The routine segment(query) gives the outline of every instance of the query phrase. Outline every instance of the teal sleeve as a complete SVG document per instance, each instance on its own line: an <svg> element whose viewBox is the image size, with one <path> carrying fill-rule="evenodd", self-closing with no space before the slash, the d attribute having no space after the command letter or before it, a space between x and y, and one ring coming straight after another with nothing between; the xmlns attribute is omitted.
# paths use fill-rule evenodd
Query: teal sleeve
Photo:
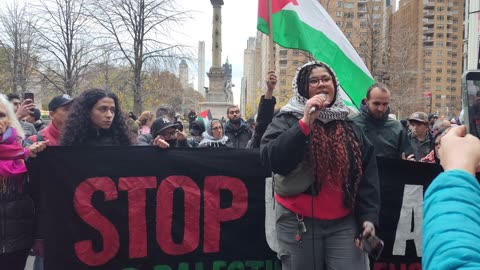
<svg viewBox="0 0 480 270"><path fill-rule="evenodd" d="M480 269L480 185L476 178L464 171L460 170L453 170L442 173L434 180L425 193L423 225L422 236L423 255L422 262L422 269L427 270L433 269L437 270L464 269Z"/></svg>

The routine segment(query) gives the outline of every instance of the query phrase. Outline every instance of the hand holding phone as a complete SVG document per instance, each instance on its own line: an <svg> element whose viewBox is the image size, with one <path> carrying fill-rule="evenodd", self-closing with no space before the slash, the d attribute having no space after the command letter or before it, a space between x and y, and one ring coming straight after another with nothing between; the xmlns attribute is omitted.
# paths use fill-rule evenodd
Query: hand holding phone
<svg viewBox="0 0 480 270"><path fill-rule="evenodd" d="M33 104L34 100L34 94L30 92L26 92L25 94L24 92L24 100L31 100Z"/></svg>
<svg viewBox="0 0 480 270"><path fill-rule="evenodd" d="M356 239L360 240L362 250L369 255L372 259L377 260L378 260L383 250L384 246L384 242L378 237L374 235L368 235L364 238L360 232L360 234Z"/></svg>

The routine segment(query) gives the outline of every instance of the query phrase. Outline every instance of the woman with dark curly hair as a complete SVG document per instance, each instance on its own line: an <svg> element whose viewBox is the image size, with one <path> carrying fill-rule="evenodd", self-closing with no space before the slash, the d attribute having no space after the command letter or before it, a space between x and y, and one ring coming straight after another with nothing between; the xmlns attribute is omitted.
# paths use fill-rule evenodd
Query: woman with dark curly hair
<svg viewBox="0 0 480 270"><path fill-rule="evenodd" d="M117 96L113 93L109 91L100 89L91 89L82 93L79 97L75 99L64 127L60 142L60 145L65 146L81 145L88 146L130 145L130 141L127 129Z"/></svg>
<svg viewBox="0 0 480 270"><path fill-rule="evenodd" d="M276 230L279 248L278 255L282 262L282 269L368 269L366 257L360 249L362 244L357 240L355 247L354 237L360 232L364 238L375 234L375 227L378 223L380 200L378 177L373 147L359 128L347 119L348 109L343 103L340 93L339 84L332 69L322 62L311 62L299 68L292 84L296 93L274 118L262 138L260 151L262 160L275 173L274 178L275 199L278 204L276 208Z"/></svg>

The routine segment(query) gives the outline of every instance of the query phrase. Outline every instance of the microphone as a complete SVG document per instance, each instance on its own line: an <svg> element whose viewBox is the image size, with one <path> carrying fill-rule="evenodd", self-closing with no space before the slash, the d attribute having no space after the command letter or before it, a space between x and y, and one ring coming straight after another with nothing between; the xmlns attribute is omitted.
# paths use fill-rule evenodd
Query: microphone
<svg viewBox="0 0 480 270"><path fill-rule="evenodd" d="M315 106L311 107L311 108L309 112L309 115L313 114L316 110L317 110L319 109ZM328 96L326 94L322 93L318 95L320 95L324 100L327 100Z"/></svg>

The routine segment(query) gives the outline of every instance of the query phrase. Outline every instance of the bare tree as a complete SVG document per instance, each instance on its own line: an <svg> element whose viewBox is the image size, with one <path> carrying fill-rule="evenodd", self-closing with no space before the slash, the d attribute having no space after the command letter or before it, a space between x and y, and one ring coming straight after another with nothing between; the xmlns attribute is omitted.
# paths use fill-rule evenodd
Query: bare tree
<svg viewBox="0 0 480 270"><path fill-rule="evenodd" d="M32 74L32 68L36 63L34 58L34 54L36 47L36 36L33 28L36 23L27 13L27 6L21 6L16 2L11 6L6 6L6 9L0 12L0 45L5 52L7 63L7 68L10 74L10 86L13 93L19 92L24 93L27 89L27 84Z"/></svg>
<svg viewBox="0 0 480 270"><path fill-rule="evenodd" d="M417 47L417 35L409 30L406 26L396 25L390 35L388 50L388 60L387 64L388 68L388 84L392 92L392 107L397 114L398 118L402 118L407 116L412 112L423 106L422 105L422 100L425 100L417 90L417 78L420 73L418 70L415 57L416 57L415 51Z"/></svg>
<svg viewBox="0 0 480 270"><path fill-rule="evenodd" d="M59 91L70 95L74 95L84 72L95 58L91 55L93 50L92 45L94 40L92 30L89 24L88 18L85 14L86 3L85 0L40 0L40 5L38 14L39 24L36 28L42 42L41 47L44 57L41 62L42 67L38 69L38 72Z"/></svg>
<svg viewBox="0 0 480 270"><path fill-rule="evenodd" d="M183 11L178 11L175 0L99 0L93 2L90 9L90 14L96 21L107 33L107 38L110 38L117 46L119 51L128 63L134 75L133 92L133 111L136 113L141 113L143 104L143 98L142 71L146 62L155 60L161 62L166 66L172 66L176 64L179 59L185 57L185 47L181 45L167 42L167 40L171 40L169 33L173 27L183 21L186 17L187 13Z"/></svg>

